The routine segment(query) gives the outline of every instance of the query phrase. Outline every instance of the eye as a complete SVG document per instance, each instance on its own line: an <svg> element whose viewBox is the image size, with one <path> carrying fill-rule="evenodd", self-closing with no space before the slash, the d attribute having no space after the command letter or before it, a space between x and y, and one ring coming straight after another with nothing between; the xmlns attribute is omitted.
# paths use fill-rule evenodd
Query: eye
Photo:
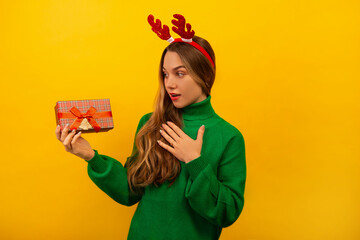
<svg viewBox="0 0 360 240"><path fill-rule="evenodd" d="M182 72L177 72L177 74L179 77L183 77L184 75L184 73Z"/></svg>
<svg viewBox="0 0 360 240"><path fill-rule="evenodd" d="M168 73L167 75L164 71L163 73L163 77L166 78L168 77Z"/></svg>

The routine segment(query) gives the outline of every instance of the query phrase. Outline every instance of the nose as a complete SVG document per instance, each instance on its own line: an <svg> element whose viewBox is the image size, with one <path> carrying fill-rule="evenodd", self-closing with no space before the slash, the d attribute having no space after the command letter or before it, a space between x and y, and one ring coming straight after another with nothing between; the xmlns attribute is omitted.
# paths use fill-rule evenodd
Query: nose
<svg viewBox="0 0 360 240"><path fill-rule="evenodd" d="M172 89L176 88L176 84L175 77L174 77L171 75L169 75L165 80L165 84L166 88Z"/></svg>

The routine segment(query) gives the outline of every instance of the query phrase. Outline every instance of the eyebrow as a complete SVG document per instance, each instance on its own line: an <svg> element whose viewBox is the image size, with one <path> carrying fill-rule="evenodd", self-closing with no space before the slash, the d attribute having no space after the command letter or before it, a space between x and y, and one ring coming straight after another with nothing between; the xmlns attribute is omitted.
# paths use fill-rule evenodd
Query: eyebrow
<svg viewBox="0 0 360 240"><path fill-rule="evenodd" d="M181 66L178 66L174 68L173 67L173 71L175 71L180 68L185 68L186 69L184 65L179 65ZM167 70L164 68L163 66L163 70Z"/></svg>

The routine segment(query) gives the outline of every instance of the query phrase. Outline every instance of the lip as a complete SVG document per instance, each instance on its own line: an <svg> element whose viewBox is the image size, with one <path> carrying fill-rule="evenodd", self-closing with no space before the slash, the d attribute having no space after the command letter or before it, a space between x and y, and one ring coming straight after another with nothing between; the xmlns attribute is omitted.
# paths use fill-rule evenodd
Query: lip
<svg viewBox="0 0 360 240"><path fill-rule="evenodd" d="M181 95L179 96L174 97L170 96L171 100L174 101L178 99L178 97L179 99Z"/></svg>
<svg viewBox="0 0 360 240"><path fill-rule="evenodd" d="M169 93L170 95L171 100L175 101L176 100L182 95L180 95L175 97L171 96L178 93Z"/></svg>

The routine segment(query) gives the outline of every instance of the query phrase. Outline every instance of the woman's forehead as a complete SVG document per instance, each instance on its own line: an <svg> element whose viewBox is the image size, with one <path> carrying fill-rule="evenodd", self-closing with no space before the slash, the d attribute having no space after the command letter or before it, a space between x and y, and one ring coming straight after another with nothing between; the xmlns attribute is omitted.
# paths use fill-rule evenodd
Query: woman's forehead
<svg viewBox="0 0 360 240"><path fill-rule="evenodd" d="M163 68L167 70L171 70L180 68L181 67L185 67L182 61L181 60L180 56L175 52L168 51L165 55L163 64Z"/></svg>

